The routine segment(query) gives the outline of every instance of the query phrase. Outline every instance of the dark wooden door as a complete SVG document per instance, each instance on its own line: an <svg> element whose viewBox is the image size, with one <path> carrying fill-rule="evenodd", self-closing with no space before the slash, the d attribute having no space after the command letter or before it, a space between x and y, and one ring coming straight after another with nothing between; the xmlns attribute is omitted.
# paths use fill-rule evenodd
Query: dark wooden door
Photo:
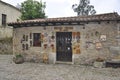
<svg viewBox="0 0 120 80"><path fill-rule="evenodd" d="M72 43L71 45L72 37L72 32L57 32L56 35L56 48L57 56L56 57L57 61L67 61L71 62L72 60Z"/></svg>

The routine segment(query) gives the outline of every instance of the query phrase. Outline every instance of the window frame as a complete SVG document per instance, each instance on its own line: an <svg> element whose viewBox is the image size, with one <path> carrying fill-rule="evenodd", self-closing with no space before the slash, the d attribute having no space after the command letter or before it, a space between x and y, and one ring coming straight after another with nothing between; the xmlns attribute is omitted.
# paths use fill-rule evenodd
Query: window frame
<svg viewBox="0 0 120 80"><path fill-rule="evenodd" d="M6 14L2 14L2 26L6 26L7 20L7 15Z"/></svg>
<svg viewBox="0 0 120 80"><path fill-rule="evenodd" d="M41 47L41 33L33 33L33 47ZM37 36L37 37L36 38L36 36Z"/></svg>

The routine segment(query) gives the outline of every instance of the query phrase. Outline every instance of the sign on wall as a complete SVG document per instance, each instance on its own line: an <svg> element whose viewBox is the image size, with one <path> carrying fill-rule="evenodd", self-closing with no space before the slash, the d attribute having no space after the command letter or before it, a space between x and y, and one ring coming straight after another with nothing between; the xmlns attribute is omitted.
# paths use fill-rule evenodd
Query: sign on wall
<svg viewBox="0 0 120 80"><path fill-rule="evenodd" d="M54 30L57 31L72 31L73 29L73 27L54 27Z"/></svg>

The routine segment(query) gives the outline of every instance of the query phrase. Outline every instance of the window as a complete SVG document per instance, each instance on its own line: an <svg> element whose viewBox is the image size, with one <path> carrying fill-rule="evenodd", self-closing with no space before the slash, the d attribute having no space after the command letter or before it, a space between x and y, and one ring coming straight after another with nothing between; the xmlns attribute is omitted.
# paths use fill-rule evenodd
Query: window
<svg viewBox="0 0 120 80"><path fill-rule="evenodd" d="M41 47L41 36L40 38L41 34L39 33L33 33L33 46L37 47Z"/></svg>
<svg viewBox="0 0 120 80"><path fill-rule="evenodd" d="M6 26L6 14L2 14L2 25L5 26Z"/></svg>

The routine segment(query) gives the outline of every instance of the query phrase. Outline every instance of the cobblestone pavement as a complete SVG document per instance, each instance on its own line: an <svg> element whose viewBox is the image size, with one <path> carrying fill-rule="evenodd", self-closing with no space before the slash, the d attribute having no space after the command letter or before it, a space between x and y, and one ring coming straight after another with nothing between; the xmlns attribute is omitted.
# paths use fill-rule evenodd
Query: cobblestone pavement
<svg viewBox="0 0 120 80"><path fill-rule="evenodd" d="M89 66L75 65L58 64L51 64L35 63L31 63L27 62L22 64L14 64L12 61L12 56L10 55L0 55L0 80L120 80L120 68L115 69L113 68L94 68Z"/></svg>

